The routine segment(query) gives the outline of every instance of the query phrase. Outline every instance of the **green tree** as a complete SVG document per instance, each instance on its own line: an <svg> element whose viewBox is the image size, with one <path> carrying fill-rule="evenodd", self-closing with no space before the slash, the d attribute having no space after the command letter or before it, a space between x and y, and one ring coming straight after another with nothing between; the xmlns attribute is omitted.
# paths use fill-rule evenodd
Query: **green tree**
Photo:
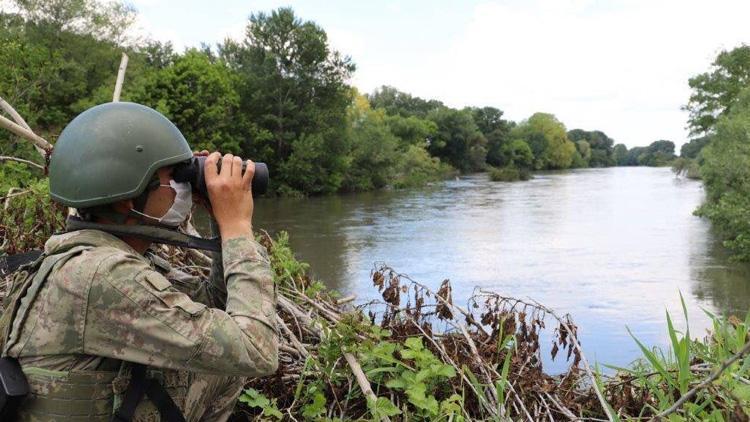
<svg viewBox="0 0 750 422"><path fill-rule="evenodd" d="M700 170L706 192L706 201L698 211L699 215L707 217L725 238L725 245L735 253L737 258L745 261L750 260L750 89L745 89L738 95L736 103L731 110L717 120L714 138L702 151L704 160Z"/></svg>
<svg viewBox="0 0 750 422"><path fill-rule="evenodd" d="M618 144L614 146L613 153L613 158L617 166L623 166L627 165L628 151L627 147L623 144Z"/></svg>
<svg viewBox="0 0 750 422"><path fill-rule="evenodd" d="M186 138L195 149L217 150L238 154L242 151L235 125L240 98L235 89L234 76L226 65L220 61L212 62L206 54L195 49L191 49L173 60L172 64L152 72L136 87L131 88L128 98L156 109L170 119L181 131Z"/></svg>
<svg viewBox="0 0 750 422"><path fill-rule="evenodd" d="M349 136L351 140L352 149L351 154L351 164L343 182L342 188L349 191L368 190L384 187L390 183L397 163L397 149L399 145L399 140L390 130L385 121L385 114L383 110L372 110L366 98L355 93L354 101L349 109Z"/></svg>
<svg viewBox="0 0 750 422"><path fill-rule="evenodd" d="M684 144L682 146L680 150L680 157L694 159L696 159L703 148L710 142L711 138L710 136L705 136L703 137L695 138Z"/></svg>
<svg viewBox="0 0 750 422"><path fill-rule="evenodd" d="M616 165L613 156L612 158L614 140L608 137L604 132L596 130L592 131L587 131L580 129L575 129L568 132L568 138L575 143L579 141L585 141L589 144L591 151L590 157L587 159L583 157L589 167L604 167Z"/></svg>
<svg viewBox="0 0 750 422"><path fill-rule="evenodd" d="M400 91L393 87L383 85L371 94L367 96L373 108L383 108L388 115L399 115L404 117L415 116L421 118L425 118L431 111L445 107L442 102L435 100L425 100Z"/></svg>
<svg viewBox="0 0 750 422"><path fill-rule="evenodd" d="M750 46L744 44L729 51L724 50L720 52L712 64L710 70L689 79L689 85L692 90L688 103L684 108L690 113L688 124L692 135L699 135L711 133L719 117L727 114L738 101L739 93L750 84Z"/></svg>
<svg viewBox="0 0 750 422"><path fill-rule="evenodd" d="M240 109L245 120L239 124L246 128L241 144L246 151L263 152L262 158L274 168L284 169L279 176L280 188L312 193L333 192L339 188L347 168L346 156L350 149L346 135L347 109L351 101L349 88L346 82L355 68L349 57L344 56L329 47L326 32L313 22L297 18L291 8L280 8L269 13L252 13L247 27L245 40L241 43L226 41L219 47L219 55L239 76ZM319 170L313 181L303 180L312 169ZM258 133L262 134L262 147L253 145L258 139L253 137ZM304 160L319 160L314 163L304 163Z"/></svg>
<svg viewBox="0 0 750 422"><path fill-rule="evenodd" d="M403 117L399 115L385 115L385 121L389 129L399 140L402 146L413 145L423 146L437 132L437 125L432 121L425 119L419 118L415 116Z"/></svg>
<svg viewBox="0 0 750 422"><path fill-rule="evenodd" d="M433 155L448 163L463 172L483 170L487 152L486 147L487 142L474 121L470 111L466 110L458 110L447 108L440 108L429 113L428 118L436 124L437 130L429 144L428 151Z"/></svg>
<svg viewBox="0 0 750 422"><path fill-rule="evenodd" d="M511 138L524 140L530 147L534 155L534 169L563 169L571 166L576 149L575 145L568 139L565 127L554 115L546 113L536 113L514 128L511 133Z"/></svg>
<svg viewBox="0 0 750 422"><path fill-rule="evenodd" d="M507 164L503 162L501 150L505 144L510 141L510 131L515 123L502 119L503 111L493 107L483 107L481 108L470 108L474 120L480 130L487 140L487 155L486 160L490 165L497 166L501 166Z"/></svg>
<svg viewBox="0 0 750 422"><path fill-rule="evenodd" d="M505 166L509 166L524 169L532 169L534 158L531 149L527 143L519 139L517 139L504 144L501 150L501 154L504 167Z"/></svg>

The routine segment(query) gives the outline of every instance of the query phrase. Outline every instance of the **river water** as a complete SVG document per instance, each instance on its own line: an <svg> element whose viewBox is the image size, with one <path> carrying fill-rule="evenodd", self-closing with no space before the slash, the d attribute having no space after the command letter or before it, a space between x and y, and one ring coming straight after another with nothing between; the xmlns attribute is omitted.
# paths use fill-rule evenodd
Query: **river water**
<svg viewBox="0 0 750 422"><path fill-rule="evenodd" d="M256 201L254 226L273 233L286 229L297 257L309 263L315 276L344 294L356 293L359 302L379 297L369 275L375 262L382 262L436 289L445 278L451 279L455 302L464 304L476 286L505 295L536 300L561 314L570 313L579 328L579 335L589 360L623 366L641 355L626 326L645 344L668 346L665 310L684 328L679 292L683 293L688 309L692 336L703 336L710 322L703 311L735 313L743 317L750 306L750 266L730 262L709 223L691 214L705 196L700 182L674 178L669 169L637 167L576 170L536 174L532 181L512 183L490 182L485 174L473 175L416 190L392 191L302 199L262 198ZM549 370L562 370L561 363L546 362Z"/></svg>

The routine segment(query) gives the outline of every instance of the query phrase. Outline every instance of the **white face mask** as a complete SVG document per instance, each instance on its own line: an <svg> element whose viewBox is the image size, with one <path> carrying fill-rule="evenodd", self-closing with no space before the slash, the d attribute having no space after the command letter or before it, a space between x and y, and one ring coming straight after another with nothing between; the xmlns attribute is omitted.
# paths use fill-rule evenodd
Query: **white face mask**
<svg viewBox="0 0 750 422"><path fill-rule="evenodd" d="M191 211L193 203L192 200L192 189L189 182L181 183L170 180L170 185L159 185L165 187L170 187L176 192L176 196L172 205L166 213L161 217L154 217L137 211L131 208L131 211L142 216L155 220L161 224L172 227L176 227L183 223L188 217Z"/></svg>

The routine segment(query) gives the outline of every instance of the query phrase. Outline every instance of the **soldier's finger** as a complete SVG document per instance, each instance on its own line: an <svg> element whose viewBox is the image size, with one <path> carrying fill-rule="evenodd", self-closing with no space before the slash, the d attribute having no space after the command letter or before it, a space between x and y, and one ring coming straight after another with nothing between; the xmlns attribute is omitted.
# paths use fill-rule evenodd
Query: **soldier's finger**
<svg viewBox="0 0 750 422"><path fill-rule="evenodd" d="M204 168L205 177L207 182L214 179L214 178L218 177L218 173L217 164L221 156L219 152L215 152L210 154L207 158L205 163Z"/></svg>
<svg viewBox="0 0 750 422"><path fill-rule="evenodd" d="M242 160L239 156L234 156L232 162L232 177L236 182L240 182L242 178Z"/></svg>
<svg viewBox="0 0 750 422"><path fill-rule="evenodd" d="M219 175L223 178L227 179L231 177L232 172L232 168L233 154L225 154L222 160L221 169Z"/></svg>
<svg viewBox="0 0 750 422"><path fill-rule="evenodd" d="M255 163L251 160L247 160L247 164L245 172L243 176L243 185L247 190L251 190L252 184L252 180L254 175L255 169Z"/></svg>

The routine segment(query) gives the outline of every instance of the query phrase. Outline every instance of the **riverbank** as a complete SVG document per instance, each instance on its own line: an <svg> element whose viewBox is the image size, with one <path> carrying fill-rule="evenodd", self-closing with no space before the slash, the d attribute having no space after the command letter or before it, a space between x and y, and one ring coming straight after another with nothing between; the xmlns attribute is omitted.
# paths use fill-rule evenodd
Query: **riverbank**
<svg viewBox="0 0 750 422"><path fill-rule="evenodd" d="M506 297L484 290L476 291L465 309L454 303L450 283L446 280L436 292L384 265L372 273L373 288L380 292L381 299L352 307L349 298L341 298L308 275L308 266L295 259L284 234L273 241L265 234L261 240L270 251L279 289L282 340L281 366L277 376L250 381L239 406L238 415L275 419L306 418L422 420L484 420L488 419L535 420L577 420L593 418L616 420L672 415L680 420L746 420L749 413L749 366L740 357L750 349L746 343L750 320L714 318L714 332L703 340L692 339L689 332L677 333L669 316L665 326L672 340L672 350L662 351L648 348L634 339L643 352L643 358L628 368L617 368L617 374L605 376L588 362L578 340L576 325L570 315L558 315L540 304ZM539 340L543 331L552 331L555 345L550 354L568 364L567 372L552 377L544 371Z"/></svg>

